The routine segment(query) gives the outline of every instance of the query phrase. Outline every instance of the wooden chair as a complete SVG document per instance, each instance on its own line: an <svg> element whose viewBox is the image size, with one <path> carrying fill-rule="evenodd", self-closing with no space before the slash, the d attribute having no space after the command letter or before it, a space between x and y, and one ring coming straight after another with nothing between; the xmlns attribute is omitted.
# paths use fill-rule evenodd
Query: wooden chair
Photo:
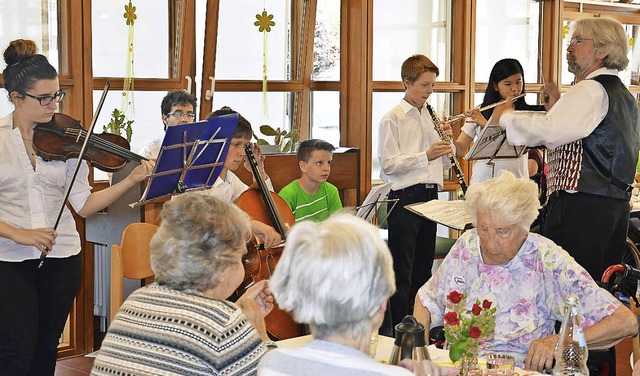
<svg viewBox="0 0 640 376"><path fill-rule="evenodd" d="M110 322L112 322L124 300L124 277L131 279L137 279L142 280L142 286L152 282L154 274L150 264L150 240L157 230L158 226L147 223L132 223L125 228L122 235L121 245L114 244L112 247L111 262L111 282L110 305Z"/></svg>

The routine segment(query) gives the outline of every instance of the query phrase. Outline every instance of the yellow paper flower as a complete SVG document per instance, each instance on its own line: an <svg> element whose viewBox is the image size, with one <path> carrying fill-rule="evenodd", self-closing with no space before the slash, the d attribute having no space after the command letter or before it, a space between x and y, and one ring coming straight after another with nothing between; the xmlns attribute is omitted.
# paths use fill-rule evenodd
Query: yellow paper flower
<svg viewBox="0 0 640 376"><path fill-rule="evenodd" d="M274 16L272 15L274 14L267 14L266 10L262 10L264 11L260 14L256 14L257 21L253 24L259 27L259 32L264 32L262 31L270 32L272 26L275 26L275 22L272 20Z"/></svg>
<svg viewBox="0 0 640 376"><path fill-rule="evenodd" d="M132 25L134 24L134 20L138 18L137 17L136 13L135 15L136 7L132 5L131 1L129 1L129 4L124 6L125 10L124 17L126 20L126 24L128 25Z"/></svg>
<svg viewBox="0 0 640 376"><path fill-rule="evenodd" d="M630 47L634 47L635 41L633 37L629 37L629 43Z"/></svg>
<svg viewBox="0 0 640 376"><path fill-rule="evenodd" d="M563 39L565 39L569 32L570 28L569 24L567 24L563 26L562 31L562 35Z"/></svg>

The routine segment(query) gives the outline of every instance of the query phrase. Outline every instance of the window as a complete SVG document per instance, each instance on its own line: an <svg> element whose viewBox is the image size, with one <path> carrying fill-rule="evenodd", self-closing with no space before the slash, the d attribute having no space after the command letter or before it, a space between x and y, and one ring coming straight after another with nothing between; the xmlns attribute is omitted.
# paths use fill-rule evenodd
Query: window
<svg viewBox="0 0 640 376"><path fill-rule="evenodd" d="M136 79L143 78L169 78L169 65L172 60L169 55L168 40L169 27L168 0L135 0L137 18L134 24L134 72ZM91 7L92 13L92 31L93 77L124 77L127 68L128 40L128 32L129 28L123 15L125 2L92 1Z"/></svg>
<svg viewBox="0 0 640 376"><path fill-rule="evenodd" d="M475 50L475 82L488 82L491 69L496 62L504 58L514 58L520 62L524 70L525 82L532 83L537 81L540 67L538 58L539 28L540 7L539 3L526 0L477 0Z"/></svg>
<svg viewBox="0 0 640 376"><path fill-rule="evenodd" d="M451 18L452 8L450 0L407 0L402 2L402 7L396 0L375 0L373 4L373 81L400 81L400 68L403 61L411 55L418 53L428 56L440 69L439 81L451 81L451 35L452 29Z"/></svg>

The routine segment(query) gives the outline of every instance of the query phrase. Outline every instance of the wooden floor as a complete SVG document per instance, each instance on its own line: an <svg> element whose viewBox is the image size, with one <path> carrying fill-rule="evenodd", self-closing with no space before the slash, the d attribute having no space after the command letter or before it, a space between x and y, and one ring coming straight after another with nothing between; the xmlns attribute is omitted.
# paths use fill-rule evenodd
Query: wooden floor
<svg viewBox="0 0 640 376"><path fill-rule="evenodd" d="M89 375L95 358L87 356L77 356L58 360L55 372L55 376L76 376Z"/></svg>
<svg viewBox="0 0 640 376"><path fill-rule="evenodd" d="M76 376L89 375L94 359L93 357L84 357L80 356L70 358L62 359L57 362L55 376ZM630 376L632 372L630 364L631 344L631 339L626 339L616 346L616 374L620 376Z"/></svg>

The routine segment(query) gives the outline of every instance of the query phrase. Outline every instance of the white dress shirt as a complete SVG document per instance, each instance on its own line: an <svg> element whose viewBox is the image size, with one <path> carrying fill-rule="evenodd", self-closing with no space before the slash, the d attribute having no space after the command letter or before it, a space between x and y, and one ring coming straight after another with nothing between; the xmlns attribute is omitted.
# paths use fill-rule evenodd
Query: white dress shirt
<svg viewBox="0 0 640 376"><path fill-rule="evenodd" d="M218 177L211 188L205 192L228 202L236 202L240 195L246 191L249 187L231 171L227 171L226 180ZM269 177L267 176L265 183L270 191L274 191L272 183Z"/></svg>
<svg viewBox="0 0 640 376"><path fill-rule="evenodd" d="M139 154L142 156L150 159L155 158L159 155L159 152L163 142L164 138L159 138L150 142L146 147L141 150Z"/></svg>
<svg viewBox="0 0 640 376"><path fill-rule="evenodd" d="M419 183L432 184L438 184L440 191L444 186L443 170L447 170L452 166L447 156L428 161L426 153L434 143L440 141L439 137L425 103L421 111L416 108L403 99L400 103L383 116L379 128L379 145L378 156L381 163L380 177L385 183L392 182L392 190L399 190Z"/></svg>
<svg viewBox="0 0 640 376"><path fill-rule="evenodd" d="M567 144L587 137L600 123L608 113L609 99L605 89L601 84L591 78L600 75L617 75L617 69L599 68L569 89L555 104L547 113L522 111L506 113L500 118L500 126L507 130L507 139L511 144L516 145L536 146L543 145L552 150L559 146Z"/></svg>
<svg viewBox="0 0 640 376"><path fill-rule="evenodd" d="M0 120L0 192L0 221L22 229L53 227L64 198L68 184L78 159L69 159L65 161L46 161L36 156L36 167L34 171L18 128L13 129L12 114ZM57 229L58 234L56 243L47 257L54 258L68 257L79 253L81 249L80 238L76 230L76 224L69 209L65 206L60 222ZM33 246L20 245L7 238L0 237L0 260L15 262L40 258L41 252ZM83 161L70 194L69 201L75 210L79 211L85 204L91 192L88 180L89 169L86 162Z"/></svg>

